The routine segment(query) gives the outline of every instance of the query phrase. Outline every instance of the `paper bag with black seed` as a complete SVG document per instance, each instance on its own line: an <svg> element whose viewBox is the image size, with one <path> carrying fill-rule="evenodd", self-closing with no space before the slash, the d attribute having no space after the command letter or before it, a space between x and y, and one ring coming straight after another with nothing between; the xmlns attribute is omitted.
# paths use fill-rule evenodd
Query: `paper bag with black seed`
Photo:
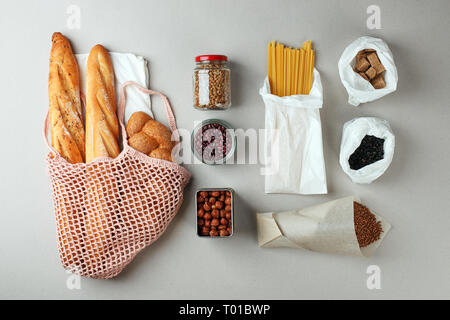
<svg viewBox="0 0 450 320"><path fill-rule="evenodd" d="M343 127L339 161L343 170L353 182L363 184L369 184L381 176L388 168L392 161L395 149L395 137L388 122L382 119L373 117L359 117L346 122Z"/></svg>
<svg viewBox="0 0 450 320"><path fill-rule="evenodd" d="M360 199L354 196L350 196L303 209L280 212L257 213L258 246L267 248L284 247L303 249L319 252L368 257L373 255L390 229L390 224L382 217L374 213L362 204Z"/></svg>

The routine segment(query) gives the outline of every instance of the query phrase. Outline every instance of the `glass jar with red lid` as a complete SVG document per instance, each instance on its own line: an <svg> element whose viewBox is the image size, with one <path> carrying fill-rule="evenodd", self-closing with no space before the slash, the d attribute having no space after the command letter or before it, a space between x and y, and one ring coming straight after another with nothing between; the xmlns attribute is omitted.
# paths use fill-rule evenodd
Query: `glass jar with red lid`
<svg viewBox="0 0 450 320"><path fill-rule="evenodd" d="M230 70L227 56L221 55L200 55L195 58L196 65L194 69L193 78L193 91L194 99L193 103L195 108L202 110L227 110L231 105L231 82Z"/></svg>

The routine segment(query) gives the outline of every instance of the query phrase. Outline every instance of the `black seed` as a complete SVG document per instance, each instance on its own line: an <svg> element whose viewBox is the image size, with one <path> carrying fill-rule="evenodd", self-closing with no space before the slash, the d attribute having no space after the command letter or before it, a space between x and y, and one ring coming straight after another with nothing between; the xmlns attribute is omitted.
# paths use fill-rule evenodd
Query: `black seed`
<svg viewBox="0 0 450 320"><path fill-rule="evenodd" d="M362 140L360 145L349 158L348 162L352 170L358 170L366 166L376 162L384 158L384 139L369 135L366 135Z"/></svg>

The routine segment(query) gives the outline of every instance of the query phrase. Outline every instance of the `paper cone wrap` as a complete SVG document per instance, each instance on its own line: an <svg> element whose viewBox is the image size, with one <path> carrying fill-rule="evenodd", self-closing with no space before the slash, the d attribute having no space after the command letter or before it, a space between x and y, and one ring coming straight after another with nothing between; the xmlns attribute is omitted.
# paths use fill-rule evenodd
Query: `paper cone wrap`
<svg viewBox="0 0 450 320"><path fill-rule="evenodd" d="M350 196L303 209L280 212L257 213L258 243L260 247L274 248L275 247L283 247L300 248L319 252L369 257L374 254L391 227L389 223L383 218L372 212L381 223L383 231L379 239L365 248L360 248L356 236L354 222L354 201L361 203L360 199L354 196Z"/></svg>

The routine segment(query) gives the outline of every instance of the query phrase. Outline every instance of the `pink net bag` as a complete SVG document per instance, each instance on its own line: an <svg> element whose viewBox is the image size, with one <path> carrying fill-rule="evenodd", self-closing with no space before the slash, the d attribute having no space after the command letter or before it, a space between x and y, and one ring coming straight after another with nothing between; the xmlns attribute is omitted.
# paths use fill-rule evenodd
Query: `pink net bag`
<svg viewBox="0 0 450 320"><path fill-rule="evenodd" d="M169 125L175 141L179 141L175 119L168 99L161 93L146 89L133 82L126 82L121 86L118 114L122 137L123 149L119 156L114 159L108 158L99 158L88 164L83 163L73 164L66 161L51 145L48 140L49 115L47 114L44 127L44 139L50 151L47 157L47 170L51 183L60 259L65 269L83 276L95 278L110 278L116 276L142 249L156 241L165 230L181 206L183 199L183 191L190 178L190 174L186 169L175 163L149 157L129 146L126 137L125 127L123 122L126 97L125 87L132 84L145 94L158 95L163 99L169 121Z"/></svg>

